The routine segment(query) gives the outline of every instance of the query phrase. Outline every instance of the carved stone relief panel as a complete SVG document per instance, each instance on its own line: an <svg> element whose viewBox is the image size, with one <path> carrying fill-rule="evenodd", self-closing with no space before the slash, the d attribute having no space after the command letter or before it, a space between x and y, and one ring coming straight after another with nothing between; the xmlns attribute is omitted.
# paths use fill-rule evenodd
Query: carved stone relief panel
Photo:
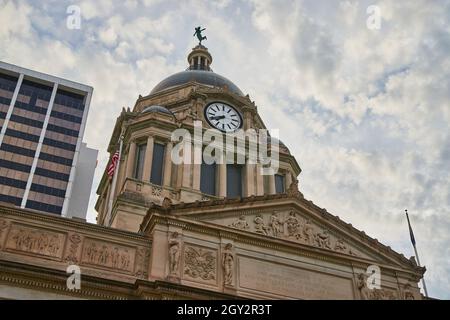
<svg viewBox="0 0 450 320"><path fill-rule="evenodd" d="M234 286L235 263L235 255L233 250L233 246L231 243L227 243L224 247L223 251L222 252L222 264L223 278L223 282L224 286Z"/></svg>
<svg viewBox="0 0 450 320"><path fill-rule="evenodd" d="M185 245L184 254L184 260L183 277L192 280L213 284L217 284L217 251L212 249L197 246L189 245Z"/></svg>
<svg viewBox="0 0 450 320"><path fill-rule="evenodd" d="M144 279L148 277L148 268L150 253L150 249L144 247L140 247L137 249L136 256L136 266L134 275L140 278Z"/></svg>
<svg viewBox="0 0 450 320"><path fill-rule="evenodd" d="M79 261L79 253L81 250L82 236L76 233L72 233L71 235L70 233L68 238L69 240L67 245L65 261L73 263L78 263Z"/></svg>
<svg viewBox="0 0 450 320"><path fill-rule="evenodd" d="M270 213L251 215L243 215L237 218L227 219L224 223L229 226L240 230L249 231L268 236L289 240L316 247L357 256L362 255L353 248L343 239L332 234L328 229L324 228L301 216L294 211L290 211L280 212L274 211Z"/></svg>
<svg viewBox="0 0 450 320"><path fill-rule="evenodd" d="M2 249L3 245L4 239L6 236L9 225L9 222L7 220L1 219L0 220L0 250Z"/></svg>
<svg viewBox="0 0 450 320"><path fill-rule="evenodd" d="M83 245L82 263L92 265L98 266L110 269L118 270L131 273L134 269L135 258L136 254L136 248L116 244L104 241L97 240L86 238Z"/></svg>
<svg viewBox="0 0 450 320"><path fill-rule="evenodd" d="M361 300L397 300L402 298L399 294L397 290L388 289L382 288L376 289L378 288L369 288L367 284L368 278L366 274L362 273L358 275L357 282Z"/></svg>
<svg viewBox="0 0 450 320"><path fill-rule="evenodd" d="M10 251L38 255L60 259L62 258L66 234L28 226L16 224L12 224L6 241L5 250Z"/></svg>

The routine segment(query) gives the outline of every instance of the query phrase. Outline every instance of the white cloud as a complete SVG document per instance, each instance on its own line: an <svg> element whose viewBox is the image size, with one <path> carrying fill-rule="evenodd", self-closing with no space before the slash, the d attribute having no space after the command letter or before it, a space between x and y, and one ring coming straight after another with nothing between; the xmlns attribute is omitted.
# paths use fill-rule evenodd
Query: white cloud
<svg viewBox="0 0 450 320"><path fill-rule="evenodd" d="M382 13L381 31L366 29L366 9L370 2L349 0L324 4L316 1L274 1L266 0L230 2L187 1L182 3L156 0L129 1L112 6L109 1L84 1L80 3L83 18L81 31L65 30L66 8L57 1L49 1L44 9L32 2L0 0L1 40L0 55L2 60L92 85L94 93L85 139L89 145L100 150L99 165L95 177L93 195L108 159L106 148L115 120L123 106L133 106L139 94L147 94L163 77L186 68L186 55L195 42L192 36L194 26L205 24L208 46L214 58L213 69L231 79L255 100L262 118L270 128L281 128L280 138L297 158L303 171L300 177L301 190L311 200L408 256L412 254L403 212L406 207L410 210L423 263L428 267L427 278L431 295L450 299L450 217L450 133L447 126L450 121L450 24L448 18L450 1L377 1ZM94 222L93 205L96 199L92 196L89 217Z"/></svg>

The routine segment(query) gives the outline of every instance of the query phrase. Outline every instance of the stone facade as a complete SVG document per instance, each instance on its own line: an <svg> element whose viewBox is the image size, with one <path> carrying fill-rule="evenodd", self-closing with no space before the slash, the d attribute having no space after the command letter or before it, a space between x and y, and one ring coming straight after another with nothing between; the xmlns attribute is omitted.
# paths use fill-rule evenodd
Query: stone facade
<svg viewBox="0 0 450 320"><path fill-rule="evenodd" d="M0 205L0 298L70 299L422 299L418 284L426 269L416 266L414 259L408 259L304 198L298 187L299 165L286 146L280 143L279 174L283 177L283 190L276 192L274 175L264 177L260 174L261 164L245 163L241 198L227 199L227 166L218 164L217 191L213 196L200 191L201 170L198 164L174 165L169 157L174 144L171 140L171 132L180 127L192 133L195 119L201 121L205 130L209 128L203 114L204 107L212 101L221 101L233 106L242 116L243 129L266 129L250 97L239 94L239 89L230 90L227 86L219 87L193 81L188 81L138 99L133 109L123 109L117 120L108 149L111 154L121 149L119 166L111 180L105 171L97 191L97 225ZM165 150L160 184L151 183L153 154L156 144L164 144ZM81 289L71 290L66 286L67 268L73 264L81 268ZM381 273L381 285L373 289L367 269L375 266ZM196 66L195 58L205 56L205 47L196 47L189 56L190 69ZM144 163L139 178L135 173L139 156ZM145 153L137 156L141 144L146 144Z"/></svg>

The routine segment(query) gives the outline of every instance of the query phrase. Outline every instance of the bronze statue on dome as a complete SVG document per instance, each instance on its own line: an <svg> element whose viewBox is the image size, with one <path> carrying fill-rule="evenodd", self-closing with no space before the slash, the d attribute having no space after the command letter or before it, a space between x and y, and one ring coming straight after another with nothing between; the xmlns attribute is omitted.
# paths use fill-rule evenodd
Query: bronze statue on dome
<svg viewBox="0 0 450 320"><path fill-rule="evenodd" d="M199 41L199 45L201 46L201 42L204 40L207 40L207 37L206 36L202 36L202 32L206 30L206 28L203 28L202 30L201 26L195 28L195 32L193 36L197 36L197 37Z"/></svg>

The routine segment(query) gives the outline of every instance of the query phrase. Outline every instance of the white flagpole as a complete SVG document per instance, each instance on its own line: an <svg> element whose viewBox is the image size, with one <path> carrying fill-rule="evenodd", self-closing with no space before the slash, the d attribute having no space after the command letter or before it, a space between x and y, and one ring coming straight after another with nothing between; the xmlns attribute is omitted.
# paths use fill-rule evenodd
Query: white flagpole
<svg viewBox="0 0 450 320"><path fill-rule="evenodd" d="M417 251L415 238L413 232L410 222L408 212L409 211L405 210L406 215L409 229L410 233L411 240L414 250L417 259L417 263L419 267L421 266L419 256ZM422 277L422 281L425 294L426 297L428 297L428 294L426 285L424 277Z"/></svg>
<svg viewBox="0 0 450 320"><path fill-rule="evenodd" d="M119 170L122 151L123 145L123 138L122 133L119 139L119 154L116 167L114 171L112 183L109 198L108 210L107 215L105 221L107 224L107 226L110 226L110 222L113 204L113 199L117 182L117 178Z"/></svg>

